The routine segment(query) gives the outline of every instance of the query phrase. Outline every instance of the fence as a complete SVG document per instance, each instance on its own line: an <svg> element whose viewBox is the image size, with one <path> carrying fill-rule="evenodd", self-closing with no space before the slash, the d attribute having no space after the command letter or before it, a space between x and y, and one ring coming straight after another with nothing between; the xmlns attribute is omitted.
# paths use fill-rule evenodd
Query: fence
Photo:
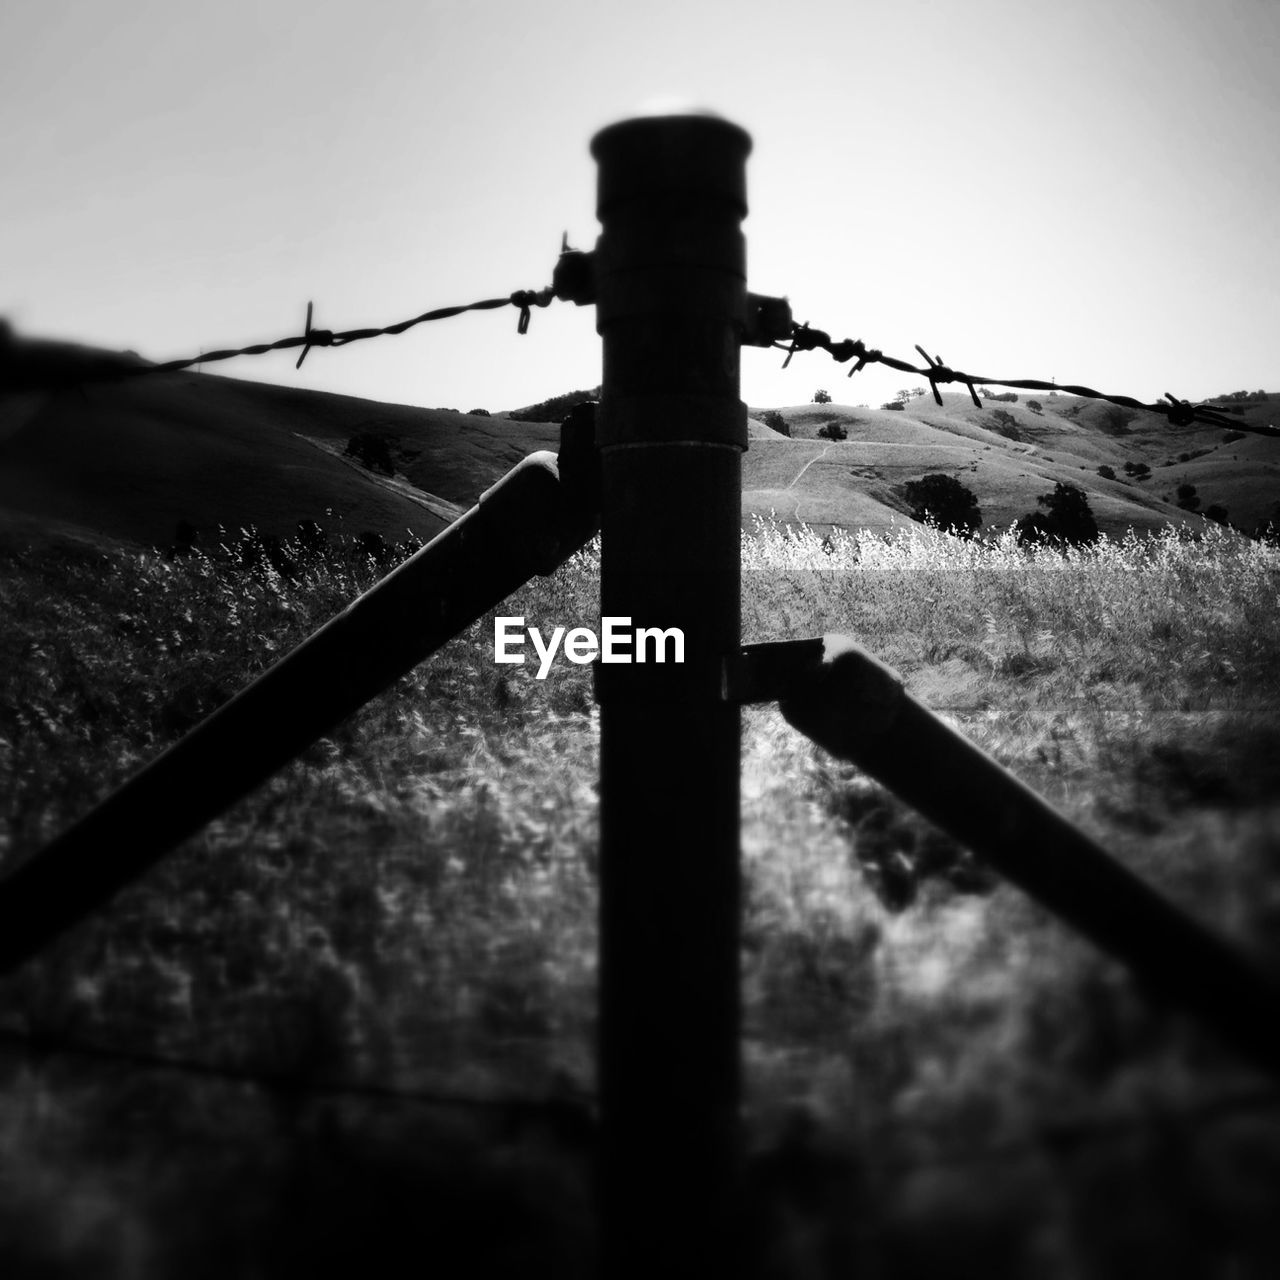
<svg viewBox="0 0 1280 1280"><path fill-rule="evenodd" d="M748 345L828 351L837 361L882 362L939 383L988 384L928 356L922 368L792 322L786 302L749 294L745 279L746 132L715 117L656 117L614 124L595 138L602 234L593 254L563 249L552 288L425 314L385 329L332 333L307 326L303 336L204 356L208 360L289 347L337 346L473 309L517 305L525 330L530 309L558 298L596 307L605 370L599 412L578 411L564 424L560 455L533 455L482 496L475 507L82 820L0 882L0 969L13 970L154 861L538 572L549 573L601 528L601 614L685 635L684 663L597 666L596 695L601 709L600 1004L598 1062L601 1144L598 1169L606 1276L711 1276L730 1252L739 1170L739 706L776 699L791 722L834 755L854 761L1272 1074L1280 1072L1280 985L1173 907L903 691L901 680L845 636L740 648L739 526L746 411L739 397L740 351ZM1157 406L1070 386L1061 389L1163 413L1173 422L1240 423L1171 396ZM2 385L58 385L78 376L54 366L33 369L0 350ZM138 376L196 364L195 360L103 372L102 376ZM1054 384L1025 381L999 384L1045 390Z"/></svg>

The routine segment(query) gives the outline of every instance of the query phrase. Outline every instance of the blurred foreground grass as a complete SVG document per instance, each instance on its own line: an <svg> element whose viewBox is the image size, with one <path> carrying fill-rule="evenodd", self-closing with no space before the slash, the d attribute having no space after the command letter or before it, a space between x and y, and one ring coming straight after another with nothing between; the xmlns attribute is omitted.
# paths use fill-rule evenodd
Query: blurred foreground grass
<svg viewBox="0 0 1280 1280"><path fill-rule="evenodd" d="M431 1258L435 1275L587 1275L590 1265L589 1095L594 997L597 725L588 669L557 661L547 679L493 663L491 619L485 618L0 989L0 1272L43 1276L298 1275L333 1265L398 1275L397 1258ZM767 706L743 713L744 994L748 1137L762 1189L760 1275L934 1276L963 1254L968 1275L1280 1275L1280 1109L1259 1080L1189 1024L1144 1000L1125 975L865 778L823 756ZM1268 961L1280 965L1280 556L1210 525L1204 536L1106 542L1087 552L1022 551L1008 538L968 544L919 528L863 540L761 526L743 545L744 641L849 631L903 673L911 689L1177 902ZM105 555L81 550L0 551L0 776L5 804L0 866L27 855L377 579L376 566L349 547L295 562L293 576L220 558ZM502 606L540 626L594 624L599 553L593 548ZM270 1079L274 1088L65 1052L68 1043L191 1060ZM456 1107L324 1093L351 1082L471 1098L518 1097L550 1106Z"/></svg>

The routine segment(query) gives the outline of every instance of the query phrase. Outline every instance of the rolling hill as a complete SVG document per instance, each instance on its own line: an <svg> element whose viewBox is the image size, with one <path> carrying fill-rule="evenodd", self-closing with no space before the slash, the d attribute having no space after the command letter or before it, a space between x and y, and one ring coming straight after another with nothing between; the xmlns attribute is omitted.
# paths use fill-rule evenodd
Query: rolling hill
<svg viewBox="0 0 1280 1280"><path fill-rule="evenodd" d="M206 545L251 524L264 533L289 536L301 520L397 540L407 532L428 539L474 502L478 495L528 452L557 446L557 424L404 406L185 371L58 390L24 390L0 396L0 529L27 539L58 535L140 546L168 546L180 521L197 526ZM758 516L825 527L885 529L909 519L901 486L932 471L953 475L976 494L986 527L1006 526L1036 506L1036 498L1062 480L1084 488L1101 529L1113 535L1202 519L1177 505L1179 486L1193 485L1202 510L1218 504L1239 527L1250 528L1280 501L1280 439L1205 426L1173 427L1159 414L1118 415L1108 406L1063 396L1042 398L1036 411L1026 401L974 404L966 393L949 393L940 407L924 396L900 411L815 403L780 409L791 436L770 429L752 409L750 446L744 458L743 524ZM349 440L362 432L385 439L395 474L376 473L345 453ZM1276 395L1242 405L1241 424L1267 424L1277 414ZM74 348L93 367L127 358ZM818 435L833 423L848 434L840 441ZM1150 467L1145 478L1125 474L1125 463Z"/></svg>
<svg viewBox="0 0 1280 1280"><path fill-rule="evenodd" d="M354 533L371 530L394 542L409 533L428 539L469 507L482 490L529 452L558 446L558 427L382 403L196 373L172 373L53 392L32 391L0 397L0 526L29 538L46 532L142 546L168 546L180 520L198 527L204 542L252 525L264 533L288 536L302 519ZM382 476L344 454L348 441L357 433L372 433L388 440L396 474Z"/></svg>
<svg viewBox="0 0 1280 1280"><path fill-rule="evenodd" d="M940 408L930 397L915 400L902 411L815 403L781 409L791 438L766 428L754 409L758 430L744 461L744 513L827 526L886 528L909 517L900 487L932 471L954 476L977 496L985 527L1005 527L1035 507L1037 497L1061 481L1083 488L1102 531L1119 536L1129 527L1146 532L1170 523L1201 524L1201 517L1177 506L1179 486L1193 485L1202 511L1215 504L1226 508L1232 523L1249 530L1280 501L1280 439L1203 425L1173 427L1162 415L1139 411L1126 423L1106 405L1067 397L1041 398L1039 411L1028 408L1025 400L974 406L967 393L944 393ZM1241 424L1265 425L1280 414L1279 396L1248 403ZM817 433L833 423L848 434L836 442ZM1125 463L1150 467L1145 478L1125 475ZM1110 467L1116 478L1102 478L1099 467Z"/></svg>

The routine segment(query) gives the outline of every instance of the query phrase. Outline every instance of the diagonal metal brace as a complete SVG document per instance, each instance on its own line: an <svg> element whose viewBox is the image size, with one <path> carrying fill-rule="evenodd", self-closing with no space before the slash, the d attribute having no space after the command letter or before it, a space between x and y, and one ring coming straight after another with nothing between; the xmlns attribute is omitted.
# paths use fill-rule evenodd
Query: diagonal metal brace
<svg viewBox="0 0 1280 1280"><path fill-rule="evenodd" d="M724 662L723 697L734 702L778 701L785 719L828 752L857 765L1105 951L1114 956L1170 1004L1194 1014L1260 1068L1280 1075L1280 980L1187 915L1119 863L1023 783L911 696L899 675L842 634L822 638L747 647Z"/></svg>
<svg viewBox="0 0 1280 1280"><path fill-rule="evenodd" d="M481 496L476 505L66 831L0 881L0 974L15 968L142 873L174 845L196 831L537 574L548 575L595 534L599 512L598 456L593 445L594 405L580 406L562 427L561 452L531 454Z"/></svg>

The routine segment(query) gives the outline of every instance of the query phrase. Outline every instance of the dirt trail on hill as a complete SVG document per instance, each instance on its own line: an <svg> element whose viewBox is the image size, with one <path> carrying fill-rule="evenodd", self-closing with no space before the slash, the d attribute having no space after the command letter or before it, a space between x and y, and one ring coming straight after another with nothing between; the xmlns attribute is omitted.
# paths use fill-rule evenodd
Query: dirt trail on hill
<svg viewBox="0 0 1280 1280"><path fill-rule="evenodd" d="M794 488L806 472L811 466L825 458L829 453L832 446L828 445L823 449L821 453L807 461L787 487L789 489Z"/></svg>
<svg viewBox="0 0 1280 1280"><path fill-rule="evenodd" d="M295 436L355 470L365 479L386 490L417 505L448 524L452 523L466 513L462 507L416 487L407 481L375 474L337 448L332 442L306 436L295 432Z"/></svg>

